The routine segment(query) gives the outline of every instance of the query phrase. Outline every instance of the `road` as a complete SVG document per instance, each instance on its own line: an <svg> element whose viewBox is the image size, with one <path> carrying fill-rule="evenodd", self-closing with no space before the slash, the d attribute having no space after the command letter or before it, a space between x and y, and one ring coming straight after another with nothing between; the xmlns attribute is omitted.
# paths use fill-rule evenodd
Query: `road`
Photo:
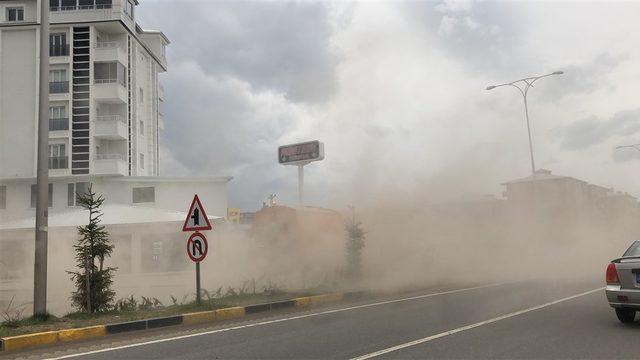
<svg viewBox="0 0 640 360"><path fill-rule="evenodd" d="M637 358L640 353L640 343L636 338L640 333L640 323L628 326L620 324L606 303L601 282L576 282L554 283L546 281L527 281L420 294L398 295L392 298L376 299L305 311L283 313L221 325L196 328L177 328L156 332L110 339L98 342L14 355L29 358L118 359L237 359L260 358L295 359L322 358L351 359L359 358L394 359L454 358L465 359L490 358Z"/></svg>

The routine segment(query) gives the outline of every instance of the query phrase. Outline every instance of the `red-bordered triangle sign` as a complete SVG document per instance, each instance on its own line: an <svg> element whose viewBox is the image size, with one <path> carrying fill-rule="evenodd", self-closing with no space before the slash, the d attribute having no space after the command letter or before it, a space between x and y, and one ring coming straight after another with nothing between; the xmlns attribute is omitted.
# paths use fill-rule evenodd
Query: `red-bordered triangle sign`
<svg viewBox="0 0 640 360"><path fill-rule="evenodd" d="M204 208L197 194L196 194L193 199L183 226L183 231L187 232L192 231L207 230L211 230L212 226L207 216Z"/></svg>

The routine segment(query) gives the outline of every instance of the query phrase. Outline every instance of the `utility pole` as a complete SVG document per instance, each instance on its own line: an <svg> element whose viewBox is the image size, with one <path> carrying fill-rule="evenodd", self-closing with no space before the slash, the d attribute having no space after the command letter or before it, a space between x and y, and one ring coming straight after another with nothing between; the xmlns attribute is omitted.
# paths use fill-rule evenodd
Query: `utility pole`
<svg viewBox="0 0 640 360"><path fill-rule="evenodd" d="M299 207L303 207L304 205L304 166L307 164L299 164L298 167L298 203Z"/></svg>
<svg viewBox="0 0 640 360"><path fill-rule="evenodd" d="M35 241L34 284L34 304L33 311L34 315L45 315L47 311L47 268L48 234L48 207L49 203L48 178L48 165L49 107L49 10L48 1L40 0L40 56L39 79L39 117L37 133L38 144L37 149L37 197L36 208Z"/></svg>

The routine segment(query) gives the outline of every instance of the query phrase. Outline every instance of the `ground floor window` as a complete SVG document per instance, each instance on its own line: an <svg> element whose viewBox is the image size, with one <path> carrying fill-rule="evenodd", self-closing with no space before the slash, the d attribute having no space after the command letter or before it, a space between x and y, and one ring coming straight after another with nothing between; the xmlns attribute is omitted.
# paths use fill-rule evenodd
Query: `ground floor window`
<svg viewBox="0 0 640 360"><path fill-rule="evenodd" d="M146 203L155 202L155 187L140 187L138 188L133 188L132 193L132 203Z"/></svg>
<svg viewBox="0 0 640 360"><path fill-rule="evenodd" d="M78 198L79 196L88 192L89 184L88 182L80 182L76 183L68 183L68 206L77 206Z"/></svg>
<svg viewBox="0 0 640 360"><path fill-rule="evenodd" d="M37 200L37 184L32 184L31 187L31 208L36 208ZM48 186L48 207L53 207L53 184L50 183Z"/></svg>

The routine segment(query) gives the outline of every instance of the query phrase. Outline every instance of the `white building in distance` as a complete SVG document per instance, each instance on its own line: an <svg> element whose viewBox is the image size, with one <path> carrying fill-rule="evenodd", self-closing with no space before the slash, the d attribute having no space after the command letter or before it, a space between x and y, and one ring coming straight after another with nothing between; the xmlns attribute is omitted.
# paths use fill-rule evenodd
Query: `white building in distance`
<svg viewBox="0 0 640 360"><path fill-rule="evenodd" d="M224 217L227 211L226 185L231 177L183 178L160 177L159 140L164 122L163 114L164 90L158 79L159 74L167 71L165 48L170 42L162 32L142 29L135 21L137 0L43 0L50 10L49 204L50 250L61 248L71 251L69 239L74 240L75 227L85 221L82 209L76 207L76 195L93 183L93 190L105 197L105 219L112 219L108 225L116 228L116 246L126 250L126 258L118 260L120 268L134 276L150 272L179 271L181 266L164 267L163 252L176 246L179 229L177 221L186 211L193 195L197 192L212 219ZM36 174L39 83L39 25L41 0L0 0L0 290L0 301L9 296L13 285L2 286L2 281L17 281L29 294L28 284L32 282L33 251L36 193ZM153 241L145 238L136 224L146 224L163 231ZM56 241L56 230L65 234L64 246Z"/></svg>

